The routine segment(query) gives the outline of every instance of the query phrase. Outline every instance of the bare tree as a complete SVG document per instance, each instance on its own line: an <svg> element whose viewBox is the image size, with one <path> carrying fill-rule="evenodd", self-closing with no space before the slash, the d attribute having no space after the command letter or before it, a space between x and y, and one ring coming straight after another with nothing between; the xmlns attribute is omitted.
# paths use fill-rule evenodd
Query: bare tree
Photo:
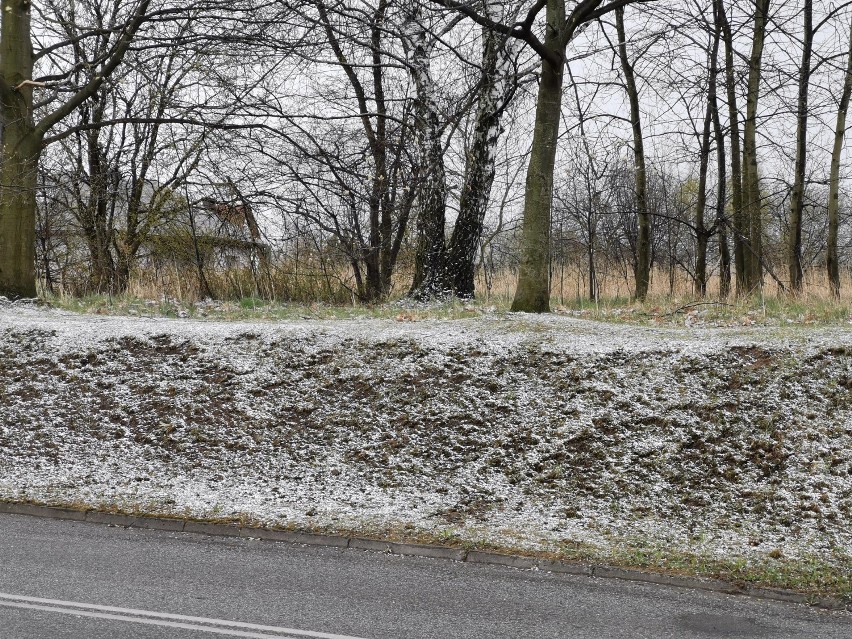
<svg viewBox="0 0 852 639"><path fill-rule="evenodd" d="M475 256L482 236L484 220L495 175L495 165L498 141L503 131L502 117L517 88L518 78L516 66L517 40L482 26L482 52L477 107L473 131L466 156L465 175L459 203L459 212L447 250L446 277L448 287L460 298L474 297ZM512 20L517 17L518 5L488 0L484 4L484 13L487 18L496 22Z"/></svg>
<svg viewBox="0 0 852 639"><path fill-rule="evenodd" d="M748 292L761 288L763 266L761 261L763 236L762 213L762 200L760 192L756 138L757 132L757 115L762 69L762 59L765 42L770 0L756 0L754 8L752 50L748 61L748 79L746 113L743 132L743 177L744 211L748 226L748 249L744 256L745 278L743 282Z"/></svg>
<svg viewBox="0 0 852 639"><path fill-rule="evenodd" d="M730 276L730 263L726 262L727 242L723 220L724 212L724 178L725 174L724 141L720 135L720 130L717 95L718 71L718 55L722 29L717 14L716 2L713 9L714 18L710 45L708 51L707 103L701 136L699 160L699 182L695 218L696 247L695 266L695 281L698 294L702 297L707 296L707 255L708 243L716 229L720 231L720 251L722 262L722 297L727 296L727 288ZM719 190L717 194L717 211L714 224L709 230L706 226L705 217L707 202L707 182L711 149L711 124L716 128L716 141L718 148Z"/></svg>
<svg viewBox="0 0 852 639"><path fill-rule="evenodd" d="M826 255L826 262L831 292L836 299L840 297L840 275L838 251L840 166L842 150L846 129L846 119L850 98L852 94L852 26L850 26L847 56L843 87L839 103L834 131L834 139L831 157L828 202L828 225Z"/></svg>
<svg viewBox="0 0 852 639"><path fill-rule="evenodd" d="M620 7L615 10L616 28L618 39L618 53L630 107L630 120L633 139L634 171L636 198L638 234L636 244L636 257L634 273L635 283L635 298L641 301L647 297L650 280L651 252L651 225L647 199L647 183L644 141L642 130L638 91L633 67L628 57L627 48L627 38L624 23L624 8Z"/></svg>
<svg viewBox="0 0 852 639"><path fill-rule="evenodd" d="M27 0L2 0L2 33L0 37L0 119L3 125L3 138L0 153L0 282L0 294L10 297L32 297L36 295L34 262L37 167L49 131L97 92L103 83L119 66L126 54L134 37L149 17L150 0L141 0L131 5L112 30L113 39L98 58L86 62L98 71L81 87L68 82L68 73L37 79L32 78L34 58L31 31L31 3ZM70 91L70 97L51 109L47 105L54 101L50 89ZM33 92L37 88L46 87L45 105L34 104ZM44 114L37 122L33 116L36 109L44 109Z"/></svg>
<svg viewBox="0 0 852 639"><path fill-rule="evenodd" d="M437 34L427 25L424 8L419 1L414 1L406 16L401 31L403 45L408 55L407 66L415 87L414 114L418 153L416 162L419 174L419 209L417 215L417 234L414 271L410 294L421 299L439 297L446 293L446 284L444 278L446 247L445 235L446 227L447 185L444 165L443 124L437 101L436 84L431 67L431 59L438 41L450 29L444 28Z"/></svg>
<svg viewBox="0 0 852 639"><path fill-rule="evenodd" d="M512 24L494 21L476 11L471 3L464 3L453 0L433 0L472 19L479 24L503 34L520 39L533 49L542 59L536 107L534 132L526 181L524 211L521 235L519 277L512 310L530 312L548 312L550 307L549 257L554 168L561 113L563 78L566 48L577 32L585 25L616 9L640 0L614 0L606 4L601 0L583 0L575 4L569 13L564 0L539 0L530 7L523 20ZM544 36L541 40L536 33L537 17L544 11Z"/></svg>

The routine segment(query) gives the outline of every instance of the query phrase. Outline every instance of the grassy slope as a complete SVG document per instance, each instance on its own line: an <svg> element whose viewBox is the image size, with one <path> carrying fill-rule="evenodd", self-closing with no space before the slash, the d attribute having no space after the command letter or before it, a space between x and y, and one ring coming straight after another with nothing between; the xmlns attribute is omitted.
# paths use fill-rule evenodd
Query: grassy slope
<svg viewBox="0 0 852 639"><path fill-rule="evenodd" d="M211 518L241 518L267 525L365 533L589 559L796 588L808 592L852 596L852 464L852 335L848 329L652 329L597 324L555 317L531 318L494 314L477 319L411 322L412 312L402 311L392 320L237 323L86 318L7 309L0 317L0 498Z"/></svg>

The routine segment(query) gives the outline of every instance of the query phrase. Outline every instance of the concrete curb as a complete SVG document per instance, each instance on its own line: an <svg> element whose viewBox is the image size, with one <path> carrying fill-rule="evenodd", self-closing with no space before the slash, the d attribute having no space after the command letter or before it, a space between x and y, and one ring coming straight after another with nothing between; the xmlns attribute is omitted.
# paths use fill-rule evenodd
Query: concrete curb
<svg viewBox="0 0 852 639"><path fill-rule="evenodd" d="M673 575L606 565L554 560L521 555L516 555L424 544L405 543L374 539L261 528L174 518L117 514L98 511L36 505L24 503L0 502L0 514L4 513L75 521L112 526L250 539L327 547L356 549L365 551L432 558L479 564L502 566L525 570L538 570L561 574L631 581L747 596L793 604L805 604L831 610L852 611L852 603L829 597L817 597L782 589L741 585L710 578Z"/></svg>

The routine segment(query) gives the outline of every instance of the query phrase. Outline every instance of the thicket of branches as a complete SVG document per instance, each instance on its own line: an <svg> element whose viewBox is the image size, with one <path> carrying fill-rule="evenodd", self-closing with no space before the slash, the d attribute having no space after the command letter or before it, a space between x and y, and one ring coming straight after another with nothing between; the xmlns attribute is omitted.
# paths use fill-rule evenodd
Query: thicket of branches
<svg viewBox="0 0 852 639"><path fill-rule="evenodd" d="M234 295L375 302L401 293L420 299L473 296L502 276L517 278L516 310L547 311L551 293L570 271L572 295L599 298L613 282L640 300L648 294L654 276L658 290L687 279L696 295L749 295L767 285L794 294L818 279L837 297L852 265L852 217L846 115L852 84L852 3L799 0L630 1L344 0L206 0L178 5L165 0L3 1L0 59L0 294L19 298L41 291L122 293L142 281L207 296Z"/></svg>

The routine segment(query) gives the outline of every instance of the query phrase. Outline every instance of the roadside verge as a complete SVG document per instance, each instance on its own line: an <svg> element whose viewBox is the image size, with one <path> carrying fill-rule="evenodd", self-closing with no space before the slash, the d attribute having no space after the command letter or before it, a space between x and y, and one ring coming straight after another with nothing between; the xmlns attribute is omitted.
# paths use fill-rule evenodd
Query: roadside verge
<svg viewBox="0 0 852 639"><path fill-rule="evenodd" d="M641 569L588 562L577 562L554 559L538 554L515 554L435 544L408 543L403 541L318 533L309 531L281 530L199 520L124 514L22 503L0 502L0 513L66 520L121 527L238 538L385 553L500 566L523 570L536 570L595 578L626 580L751 597L796 604L804 604L830 610L852 611L852 602L833 597L815 596L784 589L763 587L711 578L671 574Z"/></svg>

